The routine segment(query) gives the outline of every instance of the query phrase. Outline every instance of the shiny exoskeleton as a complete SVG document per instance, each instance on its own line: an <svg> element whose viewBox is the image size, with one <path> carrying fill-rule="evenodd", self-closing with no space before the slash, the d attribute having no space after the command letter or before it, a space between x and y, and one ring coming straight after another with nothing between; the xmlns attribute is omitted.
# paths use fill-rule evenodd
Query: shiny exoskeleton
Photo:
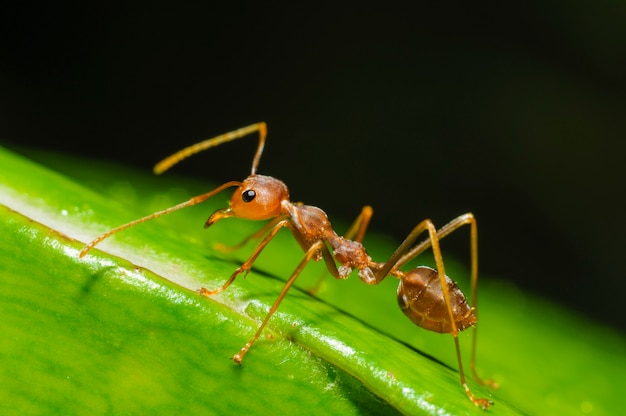
<svg viewBox="0 0 626 416"><path fill-rule="evenodd" d="M212 147L258 132L259 142L252 164L251 174L245 180L228 182L209 192L195 197L185 202L139 219L106 232L89 243L80 253L81 258L102 240L124 229L182 208L200 203L227 188L236 187L227 208L216 210L205 223L205 228L222 219L233 217L252 220L270 220L262 230L244 240L241 245L253 237L263 237L251 256L238 268L222 286L214 290L200 289L199 294L211 296L224 290L242 273L247 273L264 248L282 228L288 228L305 253L304 257L290 277L255 334L232 359L239 364L260 335L292 285L308 262L324 260L328 270L336 279L346 279L355 269L362 282L375 286L389 275L400 280L397 292L399 306L411 321L424 329L453 335L456 347L461 383L467 395L474 404L486 410L493 403L487 399L474 397L466 382L462 364L458 339L459 331L476 326L477 246L477 229L475 217L470 213L463 214L437 230L431 220L423 220L414 228L387 261L377 262L369 256L362 242L373 211L371 207L365 206L345 236L337 235L326 214L319 208L290 201L288 188L283 182L273 177L258 175L256 171L264 147L267 131L265 123L257 123L201 142L186 148L165 159L154 167L158 175L189 156ZM465 224L470 226L472 307L454 282L446 276L439 241ZM405 272L399 268L429 248L433 251L436 268L417 267ZM478 382L495 386L493 382L480 380L475 371L475 331L470 366ZM428 236L419 244L414 243L424 232Z"/></svg>

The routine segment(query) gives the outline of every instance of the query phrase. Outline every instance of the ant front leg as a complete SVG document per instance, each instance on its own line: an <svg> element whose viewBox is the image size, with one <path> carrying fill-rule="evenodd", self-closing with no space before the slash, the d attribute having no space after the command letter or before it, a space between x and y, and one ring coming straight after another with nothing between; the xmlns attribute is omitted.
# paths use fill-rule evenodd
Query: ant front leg
<svg viewBox="0 0 626 416"><path fill-rule="evenodd" d="M217 289L211 290L204 288L199 289L198 292L202 295L208 297L219 293L227 289L235 280L239 274L243 273L247 274L252 267L253 263L257 259L261 252L267 245L283 227L292 227L291 223L286 219L282 219L278 223L274 224L272 229L267 234L263 240L259 244L252 254L241 266L237 268L223 286ZM265 226L262 230L266 228Z"/></svg>
<svg viewBox="0 0 626 416"><path fill-rule="evenodd" d="M238 243L230 246L220 243L215 243L214 248L224 253L236 251L244 246L249 242L260 238L267 233L279 223L287 217L286 215L282 215L275 218L265 224L262 228L246 237Z"/></svg>

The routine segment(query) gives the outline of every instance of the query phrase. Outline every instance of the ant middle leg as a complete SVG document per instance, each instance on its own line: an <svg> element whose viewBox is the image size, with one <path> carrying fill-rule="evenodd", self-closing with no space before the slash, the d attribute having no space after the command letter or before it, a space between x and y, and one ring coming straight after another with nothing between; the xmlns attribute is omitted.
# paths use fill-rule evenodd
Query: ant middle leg
<svg viewBox="0 0 626 416"><path fill-rule="evenodd" d="M233 361L240 365L245 355L256 341L257 341L270 319L277 310L280 304L295 281L299 276L306 265L310 260L317 257L319 252L321 251L326 259L330 254L323 240L318 240L306 251L305 256L298 265L290 277L286 282L283 288L271 307L261 324L251 339L243 346L239 352L232 357Z"/></svg>
<svg viewBox="0 0 626 416"><path fill-rule="evenodd" d="M347 240L348 239L359 242L363 241L368 226L370 221L373 214L373 210L371 206L367 205L362 208L361 213L357 217L344 236Z"/></svg>
<svg viewBox="0 0 626 416"><path fill-rule="evenodd" d="M240 364L247 352L257 340L271 317L273 315L302 270L311 259L318 259L320 255L324 260L327 267L333 276L337 277L339 274L333 257L328 248L323 240L318 240L311 245L307 250L304 258L297 267L285 284L282 290L254 335L244 346L239 352L232 357L233 361ZM281 228L288 227L294 234L298 233L288 219L283 219L274 225L249 258L241 266L237 268L223 286L214 290L210 290L202 288L198 291L201 295L209 297L227 289L242 272L248 273L254 262L268 243L271 241Z"/></svg>

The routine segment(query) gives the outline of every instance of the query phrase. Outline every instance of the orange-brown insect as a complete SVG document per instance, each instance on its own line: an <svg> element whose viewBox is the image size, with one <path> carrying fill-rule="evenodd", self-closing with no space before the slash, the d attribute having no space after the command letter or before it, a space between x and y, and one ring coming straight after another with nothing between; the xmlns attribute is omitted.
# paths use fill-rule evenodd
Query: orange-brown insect
<svg viewBox="0 0 626 416"><path fill-rule="evenodd" d="M156 165L153 172L160 174L187 157L204 150L258 132L259 142L252 164L251 174L241 182L230 181L207 193L195 197L185 202L139 219L106 232L87 244L80 253L80 258L104 239L122 230L180 209L200 203L229 187L236 187L228 207L214 212L205 223L205 228L224 218L234 217L253 220L271 220L260 231L247 238L265 235L247 261L237 268L223 286L214 290L200 289L199 294L210 296L223 291L242 273L247 273L264 248L283 227L289 229L306 254L290 277L255 334L232 359L239 364L260 335L292 285L308 262L323 259L329 272L337 279L345 279L356 269L359 277L365 284L376 285L389 275L400 280L397 295L399 306L411 321L427 330L451 334L455 342L461 383L467 395L474 404L487 410L493 403L485 398L476 398L467 385L463 369L458 338L458 332L473 326L474 332L470 366L478 383L496 386L493 382L480 380L475 371L476 326L477 320L476 304L477 280L477 227L475 217L470 213L459 216L437 230L430 220L424 220L415 227L386 262L373 261L361 243L373 212L371 207L365 206L344 237L338 235L333 229L325 213L319 208L291 202L287 186L279 179L256 174L267 132L266 124L261 122L198 143L173 154ZM472 308L455 283L446 276L439 241L463 225L470 225ZM421 266L405 272L399 268L429 248L432 248L437 269ZM429 237L414 246L416 239L426 231Z"/></svg>

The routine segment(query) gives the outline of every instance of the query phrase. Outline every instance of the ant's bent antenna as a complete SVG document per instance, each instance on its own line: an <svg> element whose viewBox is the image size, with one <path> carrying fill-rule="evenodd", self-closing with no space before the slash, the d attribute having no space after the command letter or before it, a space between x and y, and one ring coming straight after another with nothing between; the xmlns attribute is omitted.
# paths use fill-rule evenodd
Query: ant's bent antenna
<svg viewBox="0 0 626 416"><path fill-rule="evenodd" d="M210 198L216 194L230 187L240 187L242 182L234 181L229 182L225 183L211 191L194 197L184 202L174 206L146 216L115 228L97 237L85 246L79 253L79 258L83 257L93 248L103 240L118 232L136 225L170 213L186 207L198 204Z"/></svg>
<svg viewBox="0 0 626 416"><path fill-rule="evenodd" d="M259 143L253 161L251 171L251 175L255 175L264 146L267 133L267 127L265 122L259 122L215 137L195 144L185 148L175 153L156 164L153 170L155 174L161 174L179 162L197 153L224 143L238 139L258 131L259 133Z"/></svg>

